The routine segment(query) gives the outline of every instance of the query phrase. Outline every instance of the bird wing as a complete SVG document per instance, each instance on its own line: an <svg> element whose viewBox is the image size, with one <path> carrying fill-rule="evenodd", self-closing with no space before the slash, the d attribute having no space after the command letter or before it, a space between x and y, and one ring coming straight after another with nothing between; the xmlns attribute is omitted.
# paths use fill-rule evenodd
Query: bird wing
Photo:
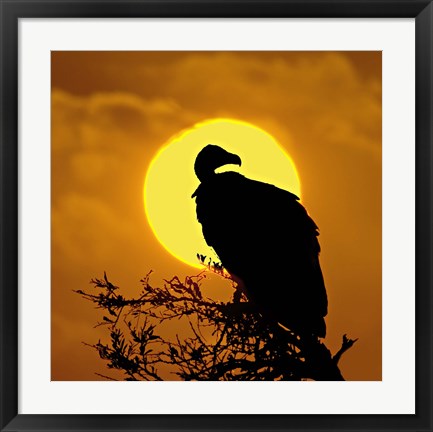
<svg viewBox="0 0 433 432"><path fill-rule="evenodd" d="M197 214L198 220L202 224L203 234L208 244L214 248L224 266L230 273L243 280L252 297L258 302L267 305L282 315L303 315L307 321L324 317L327 313L327 296L319 261L318 228L301 203L296 195L272 185L246 178L237 173L228 172L215 175L213 181L202 184L196 194Z"/></svg>

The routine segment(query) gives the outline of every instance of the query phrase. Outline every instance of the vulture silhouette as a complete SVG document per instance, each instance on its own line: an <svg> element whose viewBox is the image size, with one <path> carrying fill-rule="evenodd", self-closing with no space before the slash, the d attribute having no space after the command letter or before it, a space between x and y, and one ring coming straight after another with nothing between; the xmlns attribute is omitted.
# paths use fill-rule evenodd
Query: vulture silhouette
<svg viewBox="0 0 433 432"><path fill-rule="evenodd" d="M239 155L230 153L216 145L209 144L200 151L196 158L194 168L200 184L192 196L196 201L196 212L206 243L214 249L224 267L242 286L247 297L260 311L289 329L301 337L326 337L326 327L324 318L327 314L327 296L319 259L318 228L303 206L296 195L270 184L250 179L236 172L230 171L215 174L216 169L228 164L242 165Z"/></svg>

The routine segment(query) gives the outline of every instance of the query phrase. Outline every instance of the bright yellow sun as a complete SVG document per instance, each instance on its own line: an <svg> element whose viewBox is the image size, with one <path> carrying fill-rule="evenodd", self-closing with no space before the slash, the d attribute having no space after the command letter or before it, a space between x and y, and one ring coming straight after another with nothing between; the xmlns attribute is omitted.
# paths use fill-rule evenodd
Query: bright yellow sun
<svg viewBox="0 0 433 432"><path fill-rule="evenodd" d="M196 156L202 148L208 144L216 144L230 152L239 155L242 161L242 167L230 165L220 168L217 172L229 170L237 171L249 178L267 182L292 192L300 197L300 183L294 163L272 136L260 128L248 123L230 119L213 119L195 125L191 128L180 133L168 141L154 157L147 171L144 186L144 206L146 215L153 232L158 240L167 251L180 260L194 267L200 268L204 267L197 259L196 254L199 253L218 261L217 254L206 244L201 231L201 226L196 219L195 201L191 196L199 184L194 172L194 163Z"/></svg>

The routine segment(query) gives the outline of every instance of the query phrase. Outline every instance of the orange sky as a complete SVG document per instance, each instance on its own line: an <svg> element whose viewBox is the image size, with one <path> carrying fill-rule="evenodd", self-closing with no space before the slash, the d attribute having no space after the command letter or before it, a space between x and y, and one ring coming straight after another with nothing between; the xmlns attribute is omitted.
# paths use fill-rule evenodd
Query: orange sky
<svg viewBox="0 0 433 432"><path fill-rule="evenodd" d="M90 289L89 280L104 273L130 296L140 289L139 281L150 269L154 270L153 280L156 285L164 278L196 274L197 270L177 260L164 250L153 235L145 218L142 193L145 174L152 157L171 136L203 120L219 117L233 118L255 124L275 137L292 157L299 173L302 189L302 201L320 229L321 261L329 299L326 345L333 351L338 350L343 333L360 340L341 358L340 367L346 380L381 380L381 187L381 52L52 52L52 380L97 380L96 372L107 374L107 369L96 353L80 342L95 343L105 330L92 328L101 315L71 290ZM218 298L218 276L214 275L210 296Z"/></svg>

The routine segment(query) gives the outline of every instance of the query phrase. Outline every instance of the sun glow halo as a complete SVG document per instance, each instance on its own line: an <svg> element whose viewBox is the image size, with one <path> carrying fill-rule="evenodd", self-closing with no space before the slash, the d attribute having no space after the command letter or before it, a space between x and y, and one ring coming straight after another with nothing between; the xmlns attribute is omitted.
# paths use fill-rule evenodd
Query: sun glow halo
<svg viewBox="0 0 433 432"><path fill-rule="evenodd" d="M158 152L151 162L147 171L144 184L144 207L148 222L154 234L163 247L171 254L188 265L198 268L204 267L195 256L199 253L218 261L216 254L206 243L201 232L201 226L196 219L195 200L190 198L200 183L194 173L194 161L200 150L208 144L215 144L241 157L242 167L228 165L220 168L217 172L230 170L239 172L249 178L266 182L290 191L300 196L300 182L294 163L272 136L263 130L249 123L231 119L211 119L197 124L170 139ZM221 200L221 205L224 205L224 196L214 197Z"/></svg>

